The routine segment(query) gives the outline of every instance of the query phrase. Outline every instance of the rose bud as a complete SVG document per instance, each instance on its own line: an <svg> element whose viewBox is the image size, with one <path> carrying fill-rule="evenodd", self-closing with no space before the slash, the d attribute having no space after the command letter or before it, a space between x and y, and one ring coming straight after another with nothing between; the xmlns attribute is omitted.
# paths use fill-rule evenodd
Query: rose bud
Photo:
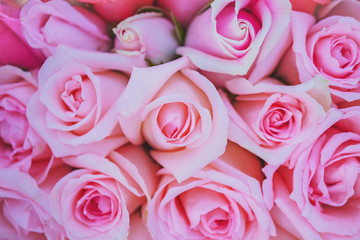
<svg viewBox="0 0 360 240"><path fill-rule="evenodd" d="M53 55L58 45L62 44L81 49L97 51L108 51L110 48L110 40L107 34L107 26L97 15L79 6L75 7L71 6L68 2L61 0L54 0L46 2L43 2L39 0L31 0L22 7L21 13L22 25L25 38L31 46L42 50L46 56Z"/></svg>
<svg viewBox="0 0 360 240"><path fill-rule="evenodd" d="M119 54L128 55L134 55L145 54L145 58L153 64L159 64L167 62L173 59L176 55L175 51L178 45L174 32L174 26L170 21L163 17L161 13L150 12L135 15L126 19L119 23L113 31L116 37L113 51ZM148 31L150 27L152 30Z"/></svg>

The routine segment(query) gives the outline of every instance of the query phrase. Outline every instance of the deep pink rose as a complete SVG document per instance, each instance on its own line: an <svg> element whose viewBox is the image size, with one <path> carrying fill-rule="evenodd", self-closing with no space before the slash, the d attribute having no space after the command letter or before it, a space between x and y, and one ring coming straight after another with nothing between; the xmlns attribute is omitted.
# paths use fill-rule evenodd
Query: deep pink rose
<svg viewBox="0 0 360 240"><path fill-rule="evenodd" d="M110 48L110 40L107 34L107 26L100 18L93 13L83 8L71 6L67 1L61 0L54 0L46 2L43 2L39 0L31 0L22 7L21 14L21 21L25 38L32 47L41 49L47 57L48 56L53 55L58 45L62 44L81 49L100 51L108 51Z"/></svg>
<svg viewBox="0 0 360 240"><path fill-rule="evenodd" d="M304 13L294 11L292 17L292 32L294 41L293 45L282 62L278 71L278 75L286 77L291 84L295 84L308 81L317 74L323 75L328 81L333 100L339 106L345 102L351 102L360 99L360 22L354 18L346 16L330 16L315 23L316 19L311 15Z"/></svg>
<svg viewBox="0 0 360 240"><path fill-rule="evenodd" d="M174 26L170 21L163 17L161 13L148 12L146 13L138 14L128 18L119 23L113 31L116 36L113 51L119 54L130 55L134 55L145 54L145 58L154 64L158 64L167 62L173 59L176 55L175 51L178 45L177 41L174 34Z"/></svg>
<svg viewBox="0 0 360 240"><path fill-rule="evenodd" d="M21 31L21 25L19 17L20 9L17 5L13 4L6 5L1 1L0 6L0 66L3 65L10 64L29 69L32 68L38 67L43 63L44 57L41 52L35 49L31 48L24 38L24 37Z"/></svg>
<svg viewBox="0 0 360 240"><path fill-rule="evenodd" d="M50 207L55 218L64 228L64 230L70 239L126 239L129 231L129 217L144 201L149 200L155 191L158 183L156 173L158 167L140 147L136 147L131 145L128 145L110 153L106 158L101 157L91 154L86 154L73 157L63 158L66 163L79 169L70 173L57 182L50 194L51 205Z"/></svg>
<svg viewBox="0 0 360 240"><path fill-rule="evenodd" d="M5 240L9 239L22 239L37 240L44 239L55 240L64 239L59 226L49 213L49 203L47 194L38 187L34 179L27 174L20 172L15 169L0 169L0 230L1 234L0 238Z"/></svg>
<svg viewBox="0 0 360 240"><path fill-rule="evenodd" d="M79 0L77 1L92 3L95 10L99 15L103 17L106 21L114 23L118 23L122 20L135 14L137 10L141 7L145 6L149 6L153 4L154 0Z"/></svg>
<svg viewBox="0 0 360 240"><path fill-rule="evenodd" d="M183 1L175 0L158 0L157 3L158 6L164 9L169 9L174 15L177 21L184 26L188 26L191 21L196 14L210 1L208 0L181 0Z"/></svg>
<svg viewBox="0 0 360 240"><path fill-rule="evenodd" d="M331 99L328 86L326 80L319 76L311 81L297 86L288 86L275 79L269 78L264 79L253 85L243 78L231 80L227 83L227 87L232 94L236 94L231 102L223 92L222 96L229 113L230 120L229 135L229 139L234 142L254 153L270 164L281 164L286 161L289 156L298 144L306 139L314 130L319 122L322 121L331 103Z"/></svg>
<svg viewBox="0 0 360 240"><path fill-rule="evenodd" d="M49 57L39 72L39 89L28 102L27 116L31 125L49 145L55 156L59 157L87 153L95 153L103 157L114 149L127 141L122 132L117 120L117 110L115 104L127 84L128 78L122 73L111 70L122 71L129 74L133 65L144 66L143 59L136 57L127 57L115 54L83 51L62 46L54 56Z"/></svg>
<svg viewBox="0 0 360 240"><path fill-rule="evenodd" d="M26 115L26 107L30 98L36 90L37 83L33 78L30 72L25 72L18 68L13 66L2 66L0 69L0 153L0 168L16 168L23 172L28 173L39 182L43 181L52 165L56 162L48 146L29 125Z"/></svg>
<svg viewBox="0 0 360 240"><path fill-rule="evenodd" d="M260 163L258 158L232 142L228 142L226 153L185 181L179 184L173 176L162 170L162 178L159 186L153 198L148 207L147 226L153 238L158 240L211 239L233 240L246 239L269 239L269 236L274 234L274 226L263 200L260 184L263 178Z"/></svg>
<svg viewBox="0 0 360 240"><path fill-rule="evenodd" d="M321 5L329 4L331 0L290 0L290 1L292 5L292 9L296 11L301 11L306 12L311 14L315 14L316 9L319 3Z"/></svg>
<svg viewBox="0 0 360 240"><path fill-rule="evenodd" d="M182 55L189 56L195 65L201 69L207 71L232 75L251 76L249 81L254 82L269 74L274 69L288 45L288 36L287 31L290 21L291 5L288 0L260 0L252 1L248 0L244 1L236 0L216 0L211 4L211 8L200 15L194 18L188 29L186 37L185 46L178 48L177 52Z"/></svg>
<svg viewBox="0 0 360 240"><path fill-rule="evenodd" d="M119 101L119 120L125 135L133 144L142 144L145 140L152 148L150 153L156 161L169 170L180 181L184 180L219 156L224 152L227 140L228 118L226 109L216 89L209 80L194 70L188 58L181 58L174 61L153 67L145 68L134 68L128 85Z"/></svg>
<svg viewBox="0 0 360 240"><path fill-rule="evenodd" d="M360 107L354 107L340 110L332 109L328 112L326 119L320 124L309 139L301 143L293 153L286 165L278 167L267 166L264 170L268 178L264 183L264 193L269 204L273 199L276 208L272 213L277 224L295 236L300 236L304 239L358 239L360 235L360 228L358 221L360 214L359 206L360 196Z"/></svg>

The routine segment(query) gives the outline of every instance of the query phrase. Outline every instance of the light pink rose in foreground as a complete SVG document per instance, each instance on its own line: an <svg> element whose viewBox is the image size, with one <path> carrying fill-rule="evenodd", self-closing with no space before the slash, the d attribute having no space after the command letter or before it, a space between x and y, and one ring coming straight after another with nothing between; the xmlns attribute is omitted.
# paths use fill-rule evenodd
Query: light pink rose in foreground
<svg viewBox="0 0 360 240"><path fill-rule="evenodd" d="M117 120L117 110L115 104L127 84L128 79L123 73L130 73L133 65L145 66L141 57L126 57L115 54L83 51L62 46L54 56L49 57L39 72L39 89L28 102L27 116L31 125L49 145L55 156L59 157L87 153L95 153L103 157L117 147L123 145L127 140L124 136Z"/></svg>
<svg viewBox="0 0 360 240"><path fill-rule="evenodd" d="M41 49L47 57L53 54L59 44L64 44L75 48L98 51L108 51L110 48L110 40L107 34L107 26L100 18L93 13L81 7L74 7L64 0L54 0L46 2L43 2L39 0L31 0L22 7L21 14L21 21L25 38L32 47Z"/></svg>
<svg viewBox="0 0 360 240"><path fill-rule="evenodd" d="M139 8L146 6L151 6L155 0L79 0L77 1L92 3L95 10L98 14L108 22L117 23L128 17L134 15Z"/></svg>
<svg viewBox="0 0 360 240"><path fill-rule="evenodd" d="M264 193L269 204L274 199L276 209L272 213L277 224L295 236L299 236L303 239L358 239L360 235L360 228L358 221L360 214L359 205L360 197L360 107L339 110L335 109L330 110L325 120L321 123L308 140L301 143L290 157L286 165L278 167L267 166L264 170L268 178L264 183Z"/></svg>
<svg viewBox="0 0 360 240"><path fill-rule="evenodd" d="M236 95L231 102L223 92L222 96L229 113L230 120L229 135L229 139L257 155L270 164L281 164L285 162L291 153L299 143L305 140L314 130L319 122L322 121L331 103L331 99L328 86L326 80L319 76L309 82L295 86L288 86L275 79L267 78L260 81L255 85L250 84L246 79L241 78L232 80L227 83L227 87L231 93Z"/></svg>
<svg viewBox="0 0 360 240"><path fill-rule="evenodd" d="M10 168L8 169L0 169L0 225L1 239L22 239L37 240L44 239L55 240L64 239L60 232L60 227L49 213L49 204L47 194L38 187L34 179L26 174Z"/></svg>
<svg viewBox="0 0 360 240"><path fill-rule="evenodd" d="M182 55L189 56L195 65L201 69L206 71L234 75L251 76L250 81L254 82L271 73L280 59L283 52L288 48L288 36L287 31L290 21L291 3L287 0L278 0L274 1L266 0L247 1L233 0L216 0L211 4L211 8L200 15L194 18L188 29L186 37L185 46L178 48L177 52Z"/></svg>
<svg viewBox="0 0 360 240"><path fill-rule="evenodd" d="M129 217L144 201L149 200L155 191L158 183L156 173L158 167L140 147L136 147L131 145L128 145L110 153L106 158L101 157L91 154L87 154L63 159L67 164L79 168L68 174L57 183L50 194L51 206L50 206L55 219L63 226L67 236L71 239L126 239L129 231Z"/></svg>
<svg viewBox="0 0 360 240"><path fill-rule="evenodd" d="M32 68L38 67L43 63L44 57L41 52L37 50L30 47L26 41L21 31L21 25L19 17L20 12L20 8L15 4L11 4L10 1L8 5L4 5L3 0L0 4L0 66L3 65L10 64L29 69Z"/></svg>
<svg viewBox="0 0 360 240"><path fill-rule="evenodd" d="M0 153L0 168L16 168L23 172L28 173L39 182L43 181L54 162L54 158L48 146L30 126L26 114L26 107L30 98L36 90L37 83L33 78L30 72L25 72L18 68L13 66L2 66L0 69Z"/></svg>
<svg viewBox="0 0 360 240"><path fill-rule="evenodd" d="M130 55L138 55L144 53L147 60L154 64L158 64L167 62L173 59L176 55L175 51L178 45L174 32L174 25L160 13L150 12L138 14L128 18L119 23L113 31L116 36L113 51L119 54Z"/></svg>
<svg viewBox="0 0 360 240"><path fill-rule="evenodd" d="M180 181L189 177L223 153L226 145L228 128L228 118L226 109L216 89L209 80L194 70L188 58L181 58L174 61L153 67L145 68L134 68L127 87L119 101L118 107L120 124L127 138L134 144L142 144L145 140L153 149L149 152L155 160L170 171Z"/></svg>
<svg viewBox="0 0 360 240"><path fill-rule="evenodd" d="M260 183L263 179L260 162L258 158L232 142L228 142L226 153L185 181L179 184L173 176L163 171L159 187L148 207L147 225L153 239L163 240L208 239L221 240L258 239L269 239L269 236L274 234L274 226L263 200Z"/></svg>
<svg viewBox="0 0 360 240"><path fill-rule="evenodd" d="M186 27L187 27L193 18L209 1L210 0L181 0L183 1L175 0L158 0L157 3L158 6L164 9L169 9L174 15L177 21L182 25Z"/></svg>
<svg viewBox="0 0 360 240"><path fill-rule="evenodd" d="M292 48L282 62L278 71L278 75L286 77L291 84L295 84L307 81L316 75L321 74L328 79L330 89L334 102L340 105L345 102L351 102L360 99L360 22L354 18L350 17L336 16L330 16L315 23L315 18L311 15L294 11L292 17L292 31L294 42Z"/></svg>

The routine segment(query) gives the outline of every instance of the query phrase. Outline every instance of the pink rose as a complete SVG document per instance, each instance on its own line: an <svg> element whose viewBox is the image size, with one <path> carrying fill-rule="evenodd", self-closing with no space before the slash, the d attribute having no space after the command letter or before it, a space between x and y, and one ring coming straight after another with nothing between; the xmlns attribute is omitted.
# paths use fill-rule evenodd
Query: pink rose
<svg viewBox="0 0 360 240"><path fill-rule="evenodd" d="M125 135L134 144L142 144L145 140L152 148L150 153L154 159L171 172L180 181L184 180L222 154L225 149L227 138L228 118L226 109L216 89L209 80L194 70L188 58L182 58L154 67L134 69L128 84L118 104L119 120Z"/></svg>
<svg viewBox="0 0 360 240"><path fill-rule="evenodd" d="M146 13L138 14L128 18L119 23L113 31L116 37L113 51L119 54L130 55L134 55L145 54L145 58L154 64L158 64L170 61L174 58L176 54L175 51L178 45L177 41L174 34L174 26L170 21L163 17L161 13L148 12Z"/></svg>
<svg viewBox="0 0 360 240"><path fill-rule="evenodd" d="M196 66L205 71L234 75L251 76L249 81L254 82L269 74L274 69L287 47L288 38L287 29L290 21L291 3L287 0L279 0L275 1L265 0L248 1L232 0L216 0L211 4L211 8L200 15L194 18L188 29L185 43L185 47L178 48L177 52L182 55L189 56L192 61Z"/></svg>
<svg viewBox="0 0 360 240"><path fill-rule="evenodd" d="M130 218L130 228L129 235L127 239L130 240L152 240L152 239L142 219L140 212L134 212Z"/></svg>
<svg viewBox="0 0 360 240"><path fill-rule="evenodd" d="M226 95L222 94L223 99L228 110L230 119L229 135L229 139L237 143L241 146L254 153L270 164L281 164L286 161L289 156L298 144L306 139L313 132L317 125L325 116L325 110L329 109L331 102L329 91L326 80L319 76L306 84L294 86L287 86L275 79L268 78L260 81L255 85L253 85L243 78L235 79L227 82L227 87L232 94L235 94L234 100L230 102Z"/></svg>
<svg viewBox="0 0 360 240"><path fill-rule="evenodd" d="M29 125L26 115L26 109L29 99L36 90L37 83L29 72L25 72L18 68L13 66L2 66L0 69L0 144L0 168L16 168L23 172L28 173L40 183L47 175L49 170L55 162L51 152L47 145Z"/></svg>
<svg viewBox="0 0 360 240"><path fill-rule="evenodd" d="M332 96L334 102L340 105L345 102L351 102L360 99L360 69L359 65L360 61L360 37L358 33L360 30L360 22L352 17L332 16L326 18L315 23L315 18L311 15L299 12L294 12L292 18L292 31L294 42L292 47L282 62L278 71L278 75L286 77L291 84L295 84L307 81L316 75L320 74L327 78Z"/></svg>
<svg viewBox="0 0 360 240"><path fill-rule="evenodd" d="M57 182L50 194L51 206L50 206L55 219L63 226L67 236L71 239L126 239L129 231L129 216L133 212L145 201L150 199L154 192L157 186L157 179L156 172L158 168L141 148L130 145L128 145L110 153L106 158L101 157L91 154L86 154L78 156L70 157L63 159L66 163L79 169L70 173Z"/></svg>
<svg viewBox="0 0 360 240"><path fill-rule="evenodd" d="M49 213L49 203L47 194L38 187L34 179L32 179L29 175L10 168L8 169L0 169L0 221L1 239L24 239L35 240L44 239L55 240L64 239L60 231L60 227Z"/></svg>
<svg viewBox="0 0 360 240"><path fill-rule="evenodd" d="M19 17L20 10L19 7L14 4L10 5L6 5L1 2L0 7L0 66L3 65L10 64L29 69L39 67L42 63L44 59L42 53L36 50L31 48L26 41L21 31L21 25Z"/></svg>
<svg viewBox="0 0 360 240"><path fill-rule="evenodd" d="M49 57L39 72L39 89L28 102L27 116L31 125L49 145L55 156L59 157L87 153L95 153L103 157L117 147L127 142L117 121L117 110L115 104L127 84L128 78L117 70L129 74L133 65L144 66L143 59L136 57L127 57L115 54L83 51L62 46L54 56Z"/></svg>
<svg viewBox="0 0 360 240"><path fill-rule="evenodd" d="M227 240L250 239L267 239L275 233L273 223L265 206L260 186L263 177L259 160L256 156L229 141L225 154L185 181L179 184L173 176L163 171L159 187L148 207L147 225L153 239L181 240L186 239L218 239Z"/></svg>
<svg viewBox="0 0 360 240"><path fill-rule="evenodd" d="M301 11L306 12L311 14L315 14L316 8L318 5L318 4L322 5L329 4L330 2L330 0L290 0L292 5L292 9L295 11Z"/></svg>
<svg viewBox="0 0 360 240"><path fill-rule="evenodd" d="M98 51L108 51L110 48L110 40L107 34L107 26L100 18L93 13L81 7L74 7L64 0L54 0L46 2L43 2L39 0L31 0L23 6L21 12L22 25L25 38L32 47L41 49L47 57L53 54L59 44L64 44L75 48Z"/></svg>
<svg viewBox="0 0 360 240"><path fill-rule="evenodd" d="M149 6L153 4L154 0L79 0L77 1L92 3L95 10L98 14L104 18L107 22L117 23L130 16L134 15L139 8L145 6Z"/></svg>
<svg viewBox="0 0 360 240"><path fill-rule="evenodd" d="M208 0L184 0L180 1L176 0L158 0L157 3L158 6L164 9L169 9L174 15L176 19L180 24L184 26L188 26L191 21L196 14L210 1Z"/></svg>
<svg viewBox="0 0 360 240"><path fill-rule="evenodd" d="M360 235L360 228L358 221L360 214L359 206L360 184L360 127L359 123L360 113L359 106L341 110L333 109L329 111L326 118L317 128L309 139L300 144L291 156L286 165L278 167L267 166L264 170L268 178L264 183L264 193L269 203L273 198L276 208L273 214L277 224L295 236L299 235L304 239L357 239Z"/></svg>

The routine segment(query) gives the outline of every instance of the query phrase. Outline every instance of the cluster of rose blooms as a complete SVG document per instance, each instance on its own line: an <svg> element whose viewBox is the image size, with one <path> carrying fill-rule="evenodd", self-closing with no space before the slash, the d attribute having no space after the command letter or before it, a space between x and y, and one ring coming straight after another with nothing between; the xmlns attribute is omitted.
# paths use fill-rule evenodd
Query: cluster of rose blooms
<svg viewBox="0 0 360 240"><path fill-rule="evenodd" d="M0 239L73 239L188 240L291 239L360 239L360 2L356 0L212 0L70 0L30 1L1 0L0 12Z"/></svg>

